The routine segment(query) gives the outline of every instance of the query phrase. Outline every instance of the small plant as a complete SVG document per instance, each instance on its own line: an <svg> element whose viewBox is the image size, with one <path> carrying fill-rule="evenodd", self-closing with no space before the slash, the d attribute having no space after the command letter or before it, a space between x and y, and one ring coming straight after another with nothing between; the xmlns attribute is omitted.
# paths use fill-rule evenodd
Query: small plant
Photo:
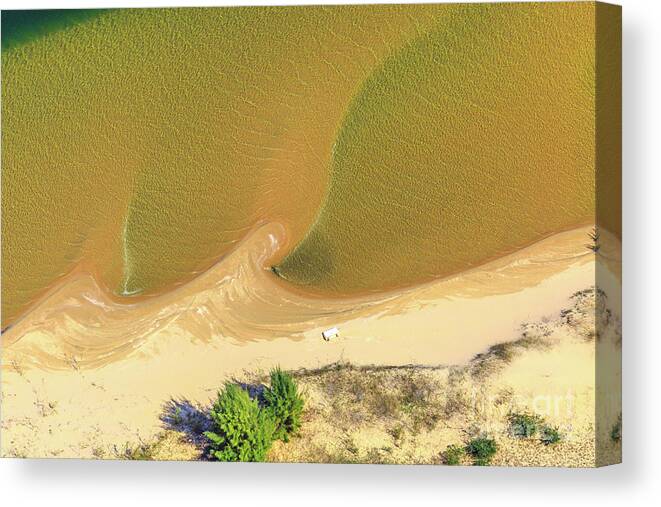
<svg viewBox="0 0 661 507"><path fill-rule="evenodd" d="M562 438L558 428L547 425L543 425L540 431L540 441L545 445L552 445L558 443Z"/></svg>
<svg viewBox="0 0 661 507"><path fill-rule="evenodd" d="M143 461L148 460L154 460L154 450L153 446L143 443L137 445L132 447L127 443L122 451L116 453L120 459Z"/></svg>
<svg viewBox="0 0 661 507"><path fill-rule="evenodd" d="M618 417L617 421L613 426L611 430L611 440L616 443L621 441L622 435L622 417L621 413Z"/></svg>
<svg viewBox="0 0 661 507"><path fill-rule="evenodd" d="M537 433L543 420L540 416L526 413L513 413L508 416L509 424L510 424L509 429L510 435L517 438L530 438Z"/></svg>
<svg viewBox="0 0 661 507"><path fill-rule="evenodd" d="M497 442L493 439L482 437L471 440L466 447L466 451L473 459L473 464L477 466L485 466L490 464L493 457L497 451Z"/></svg>
<svg viewBox="0 0 661 507"><path fill-rule="evenodd" d="M103 459L105 456L105 452L103 448L101 447L94 447L92 450L92 454L95 459Z"/></svg>
<svg viewBox="0 0 661 507"><path fill-rule="evenodd" d="M345 446L347 451L352 455L357 456L359 453L359 449L352 437L348 437L345 441Z"/></svg>
<svg viewBox="0 0 661 507"><path fill-rule="evenodd" d="M461 464L462 460L466 453L465 447L458 446L453 444L448 446L443 454L443 460L445 464L453 466Z"/></svg>
<svg viewBox="0 0 661 507"><path fill-rule="evenodd" d="M235 384L227 384L223 392L219 394L210 414L214 424L214 431L208 431L203 434L211 441L211 456L221 461L263 461L272 443L275 430L275 423L269 411L261 410L257 401L250 398L247 392Z"/></svg>
<svg viewBox="0 0 661 507"><path fill-rule="evenodd" d="M393 439L396 446L399 447L401 444L404 437L404 429L402 425L398 425L392 428L391 428L389 432Z"/></svg>
<svg viewBox="0 0 661 507"><path fill-rule="evenodd" d="M270 376L270 387L264 390L264 399L266 403L266 409L270 414L275 424L274 439L280 439L287 442L290 435L295 433L299 430L301 422L301 416L304 404L304 401L298 390L297 385L290 374L283 372L279 367L271 371Z"/></svg>

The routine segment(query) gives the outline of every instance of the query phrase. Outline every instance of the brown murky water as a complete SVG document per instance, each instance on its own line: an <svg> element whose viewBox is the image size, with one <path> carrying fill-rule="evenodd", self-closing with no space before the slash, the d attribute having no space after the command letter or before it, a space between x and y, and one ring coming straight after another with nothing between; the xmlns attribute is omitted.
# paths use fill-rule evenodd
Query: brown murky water
<svg viewBox="0 0 661 507"><path fill-rule="evenodd" d="M8 325L63 278L77 272L92 272L102 289L118 298L157 296L183 284L226 257L258 223L282 223L285 233L271 259L285 280L313 293L347 296L406 287L486 262L561 230L594 221L593 4L499 5L114 10L2 52L2 157L2 326Z"/></svg>

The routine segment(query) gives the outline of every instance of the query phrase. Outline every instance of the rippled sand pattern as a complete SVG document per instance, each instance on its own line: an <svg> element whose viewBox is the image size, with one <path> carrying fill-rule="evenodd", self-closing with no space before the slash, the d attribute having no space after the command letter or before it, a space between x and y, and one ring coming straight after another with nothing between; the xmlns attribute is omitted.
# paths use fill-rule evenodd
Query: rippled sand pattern
<svg viewBox="0 0 661 507"><path fill-rule="evenodd" d="M115 296L153 297L183 285L228 255L260 223L280 223L284 228L282 240L270 259L283 277L310 292L348 295L407 286L474 266L564 229L593 222L592 96L594 7L590 4L501 5L115 10L2 50L2 157L2 324L4 328L69 275L91 273L102 290Z"/></svg>

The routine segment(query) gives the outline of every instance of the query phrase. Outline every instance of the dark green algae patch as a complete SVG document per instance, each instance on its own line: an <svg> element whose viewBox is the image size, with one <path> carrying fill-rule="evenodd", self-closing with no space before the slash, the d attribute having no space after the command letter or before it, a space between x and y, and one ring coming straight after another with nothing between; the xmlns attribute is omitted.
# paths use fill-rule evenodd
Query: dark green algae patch
<svg viewBox="0 0 661 507"><path fill-rule="evenodd" d="M1 25L2 31L1 42L3 51L17 47L49 34L95 18L110 9L53 9L51 10L2 10L1 15Z"/></svg>

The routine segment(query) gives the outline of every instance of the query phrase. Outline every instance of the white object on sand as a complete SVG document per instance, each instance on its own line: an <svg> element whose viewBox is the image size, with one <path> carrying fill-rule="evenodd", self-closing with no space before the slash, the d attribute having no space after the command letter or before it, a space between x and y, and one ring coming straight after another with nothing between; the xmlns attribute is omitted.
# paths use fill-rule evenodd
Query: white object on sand
<svg viewBox="0 0 661 507"><path fill-rule="evenodd" d="M336 337L339 335L339 331L337 327L334 327L322 332L322 336L324 340L328 341L332 338Z"/></svg>

